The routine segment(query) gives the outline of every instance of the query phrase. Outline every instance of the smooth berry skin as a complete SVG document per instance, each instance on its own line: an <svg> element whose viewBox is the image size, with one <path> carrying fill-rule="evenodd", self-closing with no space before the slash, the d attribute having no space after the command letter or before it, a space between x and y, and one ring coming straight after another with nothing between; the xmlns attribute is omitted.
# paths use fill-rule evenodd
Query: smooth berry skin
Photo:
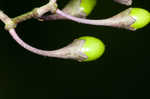
<svg viewBox="0 0 150 99"><path fill-rule="evenodd" d="M84 60L83 61L83 62L92 61L97 59L102 56L105 50L105 46L103 42L99 39L91 36L84 36L77 39L84 40L85 40L85 42L82 48L81 47L81 52L85 54L88 58Z"/></svg>
<svg viewBox="0 0 150 99"><path fill-rule="evenodd" d="M130 16L134 18L136 20L131 26L132 28L137 29L143 28L145 26L149 23L150 23L150 12L147 11L147 10L140 8L132 8L131 13L130 11Z"/></svg>
<svg viewBox="0 0 150 99"><path fill-rule="evenodd" d="M82 11L85 13L87 14L85 15L89 15L92 11L94 8L96 4L96 1L98 0L81 0L80 9Z"/></svg>

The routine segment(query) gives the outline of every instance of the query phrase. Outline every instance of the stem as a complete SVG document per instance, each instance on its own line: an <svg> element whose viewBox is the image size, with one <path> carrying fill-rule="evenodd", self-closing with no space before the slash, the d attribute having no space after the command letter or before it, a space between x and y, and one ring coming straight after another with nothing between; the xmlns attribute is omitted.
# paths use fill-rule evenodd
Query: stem
<svg viewBox="0 0 150 99"><path fill-rule="evenodd" d="M94 25L104 25L108 26L112 25L108 22L110 22L110 20L106 19L108 20L96 20L86 19L75 17L65 13L62 11L58 9L56 11L57 14L67 18L67 19L80 23ZM98 23L98 21L99 21L99 22ZM111 22L111 23L112 23L113 22Z"/></svg>
<svg viewBox="0 0 150 99"><path fill-rule="evenodd" d="M4 22L6 29L7 30L8 30L13 39L20 45L24 48L31 52L32 52L36 54L44 56L53 57L68 59L74 59L80 61L82 61L88 58L85 54L81 52L81 48L82 48L85 42L84 40L80 40L78 39L73 41L72 43L65 47L57 50L50 51L38 49L29 45L22 40L17 34L14 28L12 27L8 27L10 26L14 26L14 22L4 13L1 10L0 13L0 19L3 23Z"/></svg>
<svg viewBox="0 0 150 99"><path fill-rule="evenodd" d="M24 21L28 19L30 19L39 15L37 13L37 8L36 8L31 11L21 15L14 18L12 18L12 21L16 24L17 24Z"/></svg>
<svg viewBox="0 0 150 99"><path fill-rule="evenodd" d="M65 13L62 11L58 9L56 11L57 14L67 18L68 19L76 22L85 24L94 25L101 26L99 25L104 26L109 26L116 27L125 28L131 30L135 30L129 26L135 22L135 19L129 16L130 10L133 8L130 8L112 17L106 19L96 20L87 19L75 17Z"/></svg>
<svg viewBox="0 0 150 99"><path fill-rule="evenodd" d="M66 20L67 18L57 14L53 14L51 15L45 16L41 16L39 20L43 21L56 20Z"/></svg>
<svg viewBox="0 0 150 99"><path fill-rule="evenodd" d="M114 1L119 3L121 4L128 5L126 6L132 5L132 0L114 0Z"/></svg>
<svg viewBox="0 0 150 99"><path fill-rule="evenodd" d="M16 27L16 23L15 25L14 22L4 13L2 13L4 12L0 10L0 19L5 25L5 29L7 30L11 28L15 28Z"/></svg>
<svg viewBox="0 0 150 99"><path fill-rule="evenodd" d="M53 13L55 13L57 8L56 0L51 0L45 5L44 5L41 7L33 9L33 10L21 15L14 18L11 20L16 24L17 24L28 19L41 17L42 15L50 11Z"/></svg>
<svg viewBox="0 0 150 99"><path fill-rule="evenodd" d="M15 30L16 29L10 29L9 32L12 37L16 42L29 51L30 51L39 55L46 56L48 55L48 51L41 50L33 47L29 45L22 40L20 38L17 34Z"/></svg>
<svg viewBox="0 0 150 99"><path fill-rule="evenodd" d="M80 61L81 61L87 58L88 57L84 54L80 52L81 47L83 47L84 41L85 40L75 40L74 42L67 46L63 48L56 50L50 51L38 49L29 45L26 43L21 39L20 38L17 34L15 30L16 29L10 29L9 32L13 39L20 45L24 48L33 53L44 56L53 57L61 58L66 59L74 59Z"/></svg>
<svg viewBox="0 0 150 99"><path fill-rule="evenodd" d="M5 14L4 13L4 12L0 10L0 20L4 23L11 23L13 21Z"/></svg>
<svg viewBox="0 0 150 99"><path fill-rule="evenodd" d="M56 0L50 0L49 3L48 3L45 5L37 9L38 16L36 17L40 17L44 14L50 11L53 13L55 13L57 8Z"/></svg>

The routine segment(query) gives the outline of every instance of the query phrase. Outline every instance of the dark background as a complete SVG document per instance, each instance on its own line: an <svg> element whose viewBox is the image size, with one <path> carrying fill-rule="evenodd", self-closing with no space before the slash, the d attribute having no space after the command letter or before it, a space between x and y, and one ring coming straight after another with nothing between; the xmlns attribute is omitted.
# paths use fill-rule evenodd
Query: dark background
<svg viewBox="0 0 150 99"><path fill-rule="evenodd" d="M101 39L106 45L106 50L103 56L99 59L95 61L87 63L81 63L71 60L66 60L54 58L50 58L37 55L30 52L26 50L16 43L11 37L8 32L3 29L4 26L2 22L0 22L0 87L0 99L81 99L85 98L98 99L123 99L150 98L149 93L150 84L149 77L150 72L149 63L149 37L150 25L143 28L134 32L122 29L108 27L87 25L83 24L79 24L74 22L68 21L58 21L40 22L36 20L32 19L27 21L20 23L17 28L17 32L22 39L29 44L37 48L51 50L60 48L69 44L74 39L81 36L91 35ZM0 9L7 13L10 17L14 17L31 10L36 7L42 6L48 2L48 0L0 0ZM98 19L99 18L106 18L114 15L129 7L115 3L111 0L98 0L97 6L93 12L88 18ZM150 11L149 0L134 0L133 7L139 7L144 8ZM58 0L60 8L66 4L68 0Z"/></svg>

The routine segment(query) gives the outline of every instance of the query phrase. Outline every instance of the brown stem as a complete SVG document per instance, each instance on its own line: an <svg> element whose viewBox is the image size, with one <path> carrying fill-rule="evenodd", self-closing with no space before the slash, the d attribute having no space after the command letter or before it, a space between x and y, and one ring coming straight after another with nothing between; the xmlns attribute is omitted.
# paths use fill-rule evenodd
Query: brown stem
<svg viewBox="0 0 150 99"><path fill-rule="evenodd" d="M17 24L24 21L28 19L30 19L39 15L37 13L37 8L36 8L34 9L33 10L22 15L18 16L14 18L12 18L12 21L16 24Z"/></svg>
<svg viewBox="0 0 150 99"><path fill-rule="evenodd" d="M36 18L40 17L44 14L50 11L53 13L55 13L57 8L56 0L51 0L45 5L44 5L41 7L33 9L33 10L21 15L14 18L12 18L12 21L16 24L20 23L21 22L32 18Z"/></svg>

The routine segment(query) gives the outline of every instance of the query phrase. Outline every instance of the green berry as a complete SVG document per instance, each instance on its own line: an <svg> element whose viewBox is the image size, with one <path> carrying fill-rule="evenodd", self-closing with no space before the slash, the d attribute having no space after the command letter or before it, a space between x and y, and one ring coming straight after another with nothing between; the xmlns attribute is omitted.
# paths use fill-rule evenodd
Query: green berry
<svg viewBox="0 0 150 99"><path fill-rule="evenodd" d="M86 54L86 55L88 58L82 61L92 61L97 59L102 56L103 52L104 54L105 47L104 43L99 39L94 37L88 36L84 36L77 39L84 40L85 40L85 42L83 46L83 48L81 48L81 52L85 54Z"/></svg>
<svg viewBox="0 0 150 99"><path fill-rule="evenodd" d="M132 8L130 15L134 18L135 18L136 21L131 25L132 28L137 29L141 28L147 25L150 21L150 14L147 10L140 8Z"/></svg>
<svg viewBox="0 0 150 99"><path fill-rule="evenodd" d="M71 15L76 17L80 17L84 18L90 14L94 8L96 4L96 0L70 0L68 4L67 4L63 10L64 12Z"/></svg>
<svg viewBox="0 0 150 99"><path fill-rule="evenodd" d="M89 15L95 6L96 4L96 0L81 0L80 9L85 13L87 14L85 15Z"/></svg>

